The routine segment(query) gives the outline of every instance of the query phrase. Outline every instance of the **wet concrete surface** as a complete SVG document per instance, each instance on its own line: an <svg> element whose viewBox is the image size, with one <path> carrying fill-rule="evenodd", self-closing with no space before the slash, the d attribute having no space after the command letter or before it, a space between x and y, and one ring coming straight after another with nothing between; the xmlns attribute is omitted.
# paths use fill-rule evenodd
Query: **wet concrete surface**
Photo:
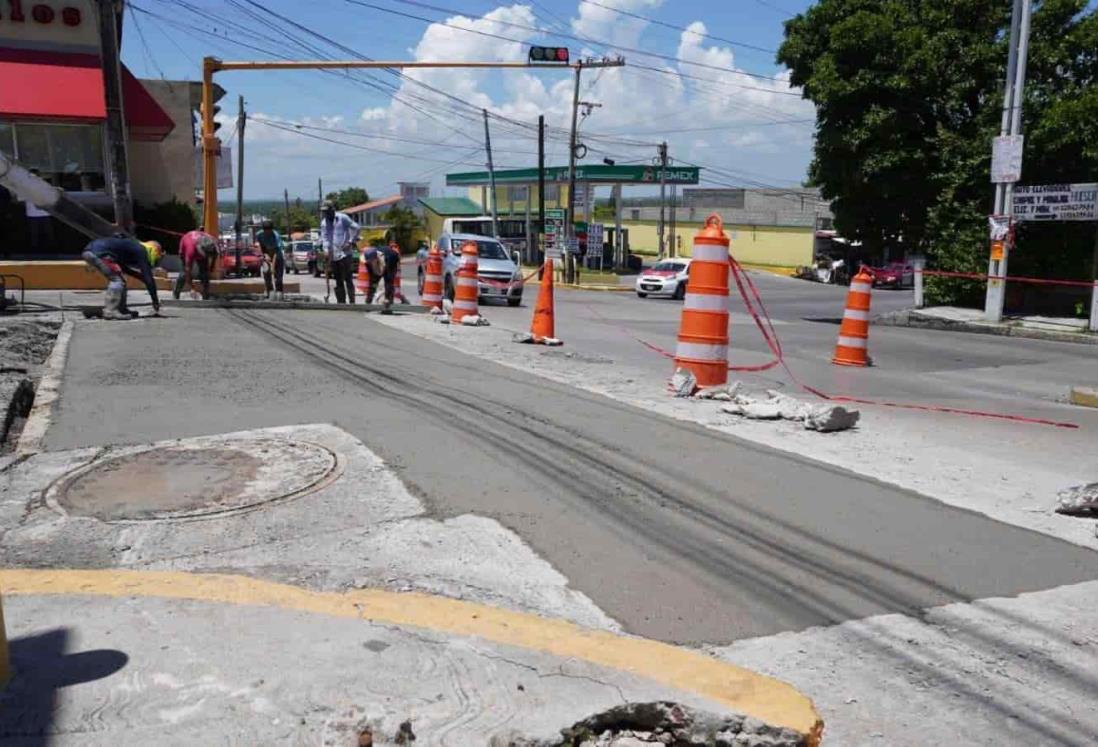
<svg viewBox="0 0 1098 747"><path fill-rule="evenodd" d="M46 439L49 449L124 443L293 423L332 422L351 432L395 467L407 486L441 518L470 512L495 518L520 536L630 632L676 642L723 642L891 612L915 613L926 607L991 596L1003 596L1098 578L1098 553L932 501L922 496L476 359L354 316L291 312L173 311L171 318L121 324L81 322L73 341L61 401Z"/></svg>

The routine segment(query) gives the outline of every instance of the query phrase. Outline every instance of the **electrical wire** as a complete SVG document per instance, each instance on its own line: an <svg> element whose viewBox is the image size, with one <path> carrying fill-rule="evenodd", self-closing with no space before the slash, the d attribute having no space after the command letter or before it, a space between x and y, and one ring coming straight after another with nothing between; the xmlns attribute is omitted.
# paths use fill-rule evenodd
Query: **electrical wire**
<svg viewBox="0 0 1098 747"><path fill-rule="evenodd" d="M761 47L747 43L735 41L722 37L696 31L618 8L608 6L594 0L579 0L581 3L598 7L622 15L645 21L649 23L682 32L740 47L760 52L774 54L776 50Z"/></svg>

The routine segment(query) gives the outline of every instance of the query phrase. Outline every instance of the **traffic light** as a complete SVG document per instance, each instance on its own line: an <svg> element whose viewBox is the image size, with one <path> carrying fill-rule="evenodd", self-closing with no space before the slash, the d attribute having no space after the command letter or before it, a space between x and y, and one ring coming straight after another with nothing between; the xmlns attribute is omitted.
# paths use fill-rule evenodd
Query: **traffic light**
<svg viewBox="0 0 1098 747"><path fill-rule="evenodd" d="M209 134L216 134L218 129L221 127L221 123L215 119L221 110L221 107L215 104L212 108L212 118L213 124L212 129ZM203 123L203 127L206 120L205 113L205 106L201 103L199 109L201 119Z"/></svg>
<svg viewBox="0 0 1098 747"><path fill-rule="evenodd" d="M530 48L528 61L531 63L543 63L548 62L569 63L569 50L564 47L550 47L534 46Z"/></svg>

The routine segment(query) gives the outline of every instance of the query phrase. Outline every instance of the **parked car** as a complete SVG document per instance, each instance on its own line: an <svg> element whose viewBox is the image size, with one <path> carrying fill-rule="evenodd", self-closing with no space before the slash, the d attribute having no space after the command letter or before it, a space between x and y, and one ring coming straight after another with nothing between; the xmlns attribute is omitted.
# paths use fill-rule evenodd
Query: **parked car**
<svg viewBox="0 0 1098 747"><path fill-rule="evenodd" d="M636 292L639 297L644 298L648 296L664 296L682 300L685 296L691 259L676 258L662 260L650 269L642 271L636 282Z"/></svg>
<svg viewBox="0 0 1098 747"><path fill-rule="evenodd" d="M505 300L511 306L519 306L522 300L523 288L521 269L517 259L517 253L509 255L503 243L494 238L470 234L458 234L443 233L437 243L443 256L443 287L445 296L453 301L456 287L456 274L461 262L461 246L469 241L476 243L478 252L478 295L480 300Z"/></svg>
<svg viewBox="0 0 1098 747"><path fill-rule="evenodd" d="M262 254L254 247L241 249L241 264L244 275L256 277L260 276L261 270ZM236 252L234 247L229 247L221 251L221 259L222 267L226 275L234 275L236 271Z"/></svg>
<svg viewBox="0 0 1098 747"><path fill-rule="evenodd" d="M881 267L866 267L873 277L873 287L889 287L899 289L914 286L914 266L902 262L893 262Z"/></svg>
<svg viewBox="0 0 1098 747"><path fill-rule="evenodd" d="M312 241L298 240L290 242L285 252L288 267L295 275L304 270L315 275L316 255L316 247Z"/></svg>

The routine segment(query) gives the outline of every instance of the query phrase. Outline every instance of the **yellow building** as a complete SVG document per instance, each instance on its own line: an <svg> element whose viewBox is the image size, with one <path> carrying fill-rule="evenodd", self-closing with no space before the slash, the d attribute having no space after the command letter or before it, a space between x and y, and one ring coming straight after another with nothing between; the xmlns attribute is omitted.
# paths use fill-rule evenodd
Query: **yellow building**
<svg viewBox="0 0 1098 747"><path fill-rule="evenodd" d="M813 226L789 226L734 224L725 224L724 229L731 239L731 253L740 263L784 268L791 268L812 263L815 231ZM622 226L628 231L630 250L636 253L654 255L658 253L658 221L638 221L624 220ZM676 223L674 255L684 257L691 256L693 238L704 225L701 221L685 223L681 221ZM670 242L670 229L668 225L668 241Z"/></svg>

